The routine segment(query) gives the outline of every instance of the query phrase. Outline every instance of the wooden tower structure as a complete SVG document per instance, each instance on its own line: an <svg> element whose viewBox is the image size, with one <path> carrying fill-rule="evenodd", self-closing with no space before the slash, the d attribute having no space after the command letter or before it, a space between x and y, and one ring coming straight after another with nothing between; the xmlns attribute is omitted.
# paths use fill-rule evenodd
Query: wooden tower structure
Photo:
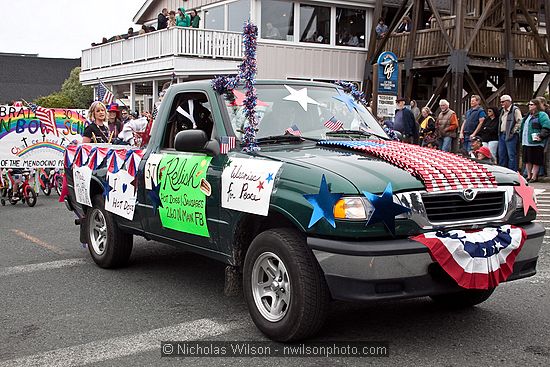
<svg viewBox="0 0 550 367"><path fill-rule="evenodd" d="M550 78L549 32L550 28L550 1L546 0L406 0L394 1L397 11L393 11L393 19L388 20L389 31L386 37L378 39L375 30L377 19L385 13L388 1L377 0L374 12L374 19L365 70L365 87L367 92L372 91L372 67L381 51L393 51L397 56L403 71L401 91L405 97L418 100L422 105L435 106L440 98L447 98L459 116L469 107L469 95L476 94L481 95L483 105L496 105L501 94L510 94L515 101L525 101L536 95L543 95L548 89ZM394 33L405 14L412 19L412 28L410 32ZM536 74L544 76L539 88L534 92L534 78Z"/></svg>

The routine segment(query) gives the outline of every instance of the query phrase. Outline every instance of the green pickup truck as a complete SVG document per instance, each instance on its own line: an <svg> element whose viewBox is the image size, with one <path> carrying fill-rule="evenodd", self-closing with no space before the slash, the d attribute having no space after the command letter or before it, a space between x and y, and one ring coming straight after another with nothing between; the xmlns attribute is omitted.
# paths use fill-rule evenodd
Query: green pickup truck
<svg viewBox="0 0 550 367"><path fill-rule="evenodd" d="M65 205L77 214L81 241L87 244L93 260L102 268L121 267L129 261L134 235L177 246L225 262L227 291L242 277L242 289L251 317L259 329L270 338L285 342L307 338L317 332L325 320L331 300L370 301L430 296L435 301L456 307L468 307L487 300L498 283L534 275L545 230L536 220L534 191L516 173L498 166L483 165L467 158L390 140L371 114L340 87L331 84L295 81L257 81L256 113L259 121L255 142L259 149L243 152L241 142L246 127L245 92L239 89L223 94L215 93L209 81L193 81L170 86L162 102L146 148L85 143L68 149L65 164L68 189ZM472 237L493 230L495 238Z"/></svg>

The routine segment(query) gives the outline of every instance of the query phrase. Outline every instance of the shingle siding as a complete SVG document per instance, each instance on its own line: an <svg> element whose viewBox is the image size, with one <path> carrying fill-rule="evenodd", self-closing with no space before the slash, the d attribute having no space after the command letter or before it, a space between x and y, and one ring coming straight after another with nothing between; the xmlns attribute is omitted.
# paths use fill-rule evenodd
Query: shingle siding
<svg viewBox="0 0 550 367"><path fill-rule="evenodd" d="M0 55L0 104L16 100L24 99L30 101L40 96L44 96L60 90L63 83L69 76L71 70L75 67L80 66L80 59L70 59L46 58L23 56L14 56Z"/></svg>

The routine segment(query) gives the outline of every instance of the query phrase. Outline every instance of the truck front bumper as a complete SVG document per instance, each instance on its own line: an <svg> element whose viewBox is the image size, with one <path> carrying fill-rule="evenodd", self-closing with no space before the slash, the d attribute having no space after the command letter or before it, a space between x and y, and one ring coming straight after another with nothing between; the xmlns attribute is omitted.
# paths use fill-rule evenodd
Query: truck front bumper
<svg viewBox="0 0 550 367"><path fill-rule="evenodd" d="M409 298L456 292L462 290L450 276L432 259L427 247L418 242L407 239L362 242L340 241L309 237L307 241L322 269L333 299L358 301L363 300L392 299ZM527 238L515 262L513 272L506 281L528 277L536 274L536 265L545 232L545 228L536 222L521 226L527 232Z"/></svg>

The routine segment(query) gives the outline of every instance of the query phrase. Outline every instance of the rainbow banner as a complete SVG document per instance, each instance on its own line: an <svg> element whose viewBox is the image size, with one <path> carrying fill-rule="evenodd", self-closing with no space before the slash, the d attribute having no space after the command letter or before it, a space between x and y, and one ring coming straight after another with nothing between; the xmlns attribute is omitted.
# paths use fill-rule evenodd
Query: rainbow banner
<svg viewBox="0 0 550 367"><path fill-rule="evenodd" d="M45 127L28 107L0 106L0 168L30 168L63 167L65 147L74 141L81 143L82 139L82 134L86 125L85 110L65 109L54 109L55 123L55 130L51 126Z"/></svg>

